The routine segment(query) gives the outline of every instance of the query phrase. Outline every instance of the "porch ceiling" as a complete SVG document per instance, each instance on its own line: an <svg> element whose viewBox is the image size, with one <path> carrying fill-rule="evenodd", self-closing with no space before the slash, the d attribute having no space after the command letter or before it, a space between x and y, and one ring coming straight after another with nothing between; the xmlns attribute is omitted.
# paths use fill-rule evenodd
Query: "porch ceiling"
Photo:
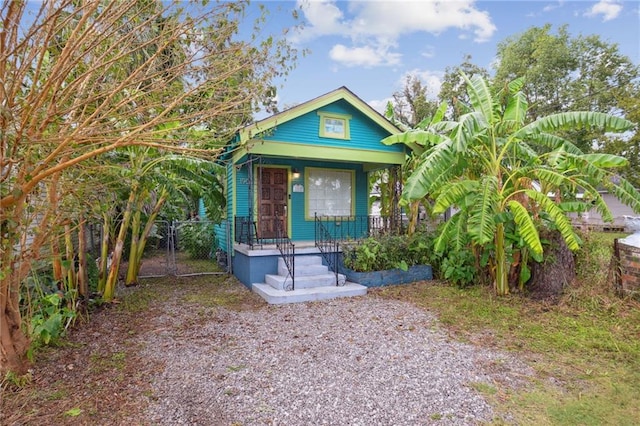
<svg viewBox="0 0 640 426"><path fill-rule="evenodd" d="M238 150L234 156L234 163L239 161L247 153L278 157L317 160L326 160L365 164L367 169L373 170L379 168L383 168L392 165L400 165L404 164L406 156L404 152L381 151L352 149L339 147L319 146L311 146L304 144L270 141L266 143L262 140L250 140L243 148Z"/></svg>

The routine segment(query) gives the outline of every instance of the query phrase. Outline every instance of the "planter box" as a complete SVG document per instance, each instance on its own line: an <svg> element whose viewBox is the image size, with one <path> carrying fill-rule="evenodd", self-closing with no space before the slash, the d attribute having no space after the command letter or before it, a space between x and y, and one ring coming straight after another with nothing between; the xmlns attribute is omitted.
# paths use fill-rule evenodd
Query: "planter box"
<svg viewBox="0 0 640 426"><path fill-rule="evenodd" d="M400 269L394 269L381 271L363 272L356 272L346 268L341 268L341 273L345 275L348 281L360 284L369 287L378 287L391 285L404 284L425 280L429 280L433 279L432 269L430 265L418 265L410 267L406 272Z"/></svg>

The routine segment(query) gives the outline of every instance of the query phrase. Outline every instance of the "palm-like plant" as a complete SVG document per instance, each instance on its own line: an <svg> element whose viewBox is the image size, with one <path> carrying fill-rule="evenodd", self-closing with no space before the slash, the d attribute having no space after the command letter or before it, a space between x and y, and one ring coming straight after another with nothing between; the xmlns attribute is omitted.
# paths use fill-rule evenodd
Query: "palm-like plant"
<svg viewBox="0 0 640 426"><path fill-rule="evenodd" d="M571 250L579 249L579 241L566 214L571 211L585 211L594 206L605 220L612 220L612 215L598 190L604 188L610 190L624 203L640 213L640 193L622 178L613 179L615 168L626 165L627 161L621 157L603 154L584 154L569 141L555 134L560 131L585 127L596 127L609 132L625 131L633 127L633 123L620 117L594 112L568 112L551 115L526 124L527 101L521 90L523 80L516 80L495 94L484 79L478 76L465 77L471 106L457 121L442 121L433 123L424 130L414 130L387 138L382 142L414 144L426 147L402 192L406 203L429 195L435 200L434 213L441 213L453 206L459 211L445 225L436 241L436 250L442 251L447 244L454 244L460 248L467 235L474 244L489 250L489 267L497 294L509 294L508 274L513 253L524 250L538 260L542 259L543 250L538 231L543 222L554 224ZM580 190L585 196L581 202L566 202Z"/></svg>

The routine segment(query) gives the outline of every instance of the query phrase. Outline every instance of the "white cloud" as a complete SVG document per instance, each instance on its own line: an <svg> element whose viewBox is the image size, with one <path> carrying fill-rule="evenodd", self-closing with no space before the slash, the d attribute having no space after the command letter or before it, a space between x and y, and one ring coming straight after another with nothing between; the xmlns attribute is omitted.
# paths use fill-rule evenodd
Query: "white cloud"
<svg viewBox="0 0 640 426"><path fill-rule="evenodd" d="M379 100L371 100L367 102L370 106L383 115L385 114L386 108L388 102L393 102L393 98L389 97L391 98L387 98Z"/></svg>
<svg viewBox="0 0 640 426"><path fill-rule="evenodd" d="M547 5L543 8L543 12L550 12L563 6L564 4L564 0L560 0L555 3L552 3Z"/></svg>
<svg viewBox="0 0 640 426"><path fill-rule="evenodd" d="M597 17L598 15L602 15L602 19L604 22L612 20L618 17L624 7L616 0L602 0L592 6L584 15L590 17Z"/></svg>
<svg viewBox="0 0 640 426"><path fill-rule="evenodd" d="M401 90L405 86L408 76L416 76L427 89L427 98L432 101L437 100L441 87L445 73L441 71L437 71L414 69L407 72L396 82L396 86Z"/></svg>
<svg viewBox="0 0 640 426"><path fill-rule="evenodd" d="M428 46L419 54L422 56L426 58L433 58L435 55L435 47L433 46Z"/></svg>
<svg viewBox="0 0 640 426"><path fill-rule="evenodd" d="M306 21L303 29L291 41L302 42L325 36L337 36L350 40L349 46L344 43L336 44L332 50L331 57L346 64L356 65L365 64L369 66L396 65L400 59L400 54L396 53L398 39L405 35L417 33L427 33L437 35L448 30L458 30L467 37L473 37L475 42L483 42L489 40L497 30L489 14L476 8L474 0L442 1L429 0L419 1L349 1L342 10L335 0L298 0L298 4ZM348 61L346 54L355 54L354 61Z"/></svg>
<svg viewBox="0 0 640 426"><path fill-rule="evenodd" d="M358 47L348 47L341 44L334 45L329 53L329 57L335 61L349 67L354 66L359 66L370 67L384 65L394 65L400 62L401 55L397 53L390 53L387 49L370 46Z"/></svg>

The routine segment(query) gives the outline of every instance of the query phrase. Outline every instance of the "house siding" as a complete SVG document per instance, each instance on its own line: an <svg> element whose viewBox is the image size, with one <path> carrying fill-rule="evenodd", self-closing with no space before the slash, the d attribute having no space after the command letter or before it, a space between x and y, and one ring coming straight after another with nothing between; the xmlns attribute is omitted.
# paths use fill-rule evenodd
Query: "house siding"
<svg viewBox="0 0 640 426"><path fill-rule="evenodd" d="M228 251L229 243L229 239L232 238L233 232L234 202L234 191L232 189L234 184L233 180L234 172L234 166L231 164L227 164L226 169L226 206L226 219L221 222L221 223L214 226L214 231L218 248L226 252ZM227 222L230 222L231 226L229 228L232 235L227 235Z"/></svg>
<svg viewBox="0 0 640 426"><path fill-rule="evenodd" d="M601 196L610 210L613 217L613 221L609 223L604 222L599 212L594 209L590 210L588 213L580 215L573 213L568 216L578 225L613 227L618 228L625 228L625 221L624 216L636 216L632 208L619 201L613 194L607 193L602 193Z"/></svg>
<svg viewBox="0 0 640 426"><path fill-rule="evenodd" d="M404 147L400 144L386 146L379 142L390 134L378 125L372 125L371 121L363 114L344 101L339 101L308 113L277 126L274 131L262 137L265 141L289 142L312 146L314 150L322 146L355 149L372 150L386 152L403 152ZM317 111L334 113L352 116L349 123L350 129L350 139L346 140L322 137L319 136L320 118Z"/></svg>

